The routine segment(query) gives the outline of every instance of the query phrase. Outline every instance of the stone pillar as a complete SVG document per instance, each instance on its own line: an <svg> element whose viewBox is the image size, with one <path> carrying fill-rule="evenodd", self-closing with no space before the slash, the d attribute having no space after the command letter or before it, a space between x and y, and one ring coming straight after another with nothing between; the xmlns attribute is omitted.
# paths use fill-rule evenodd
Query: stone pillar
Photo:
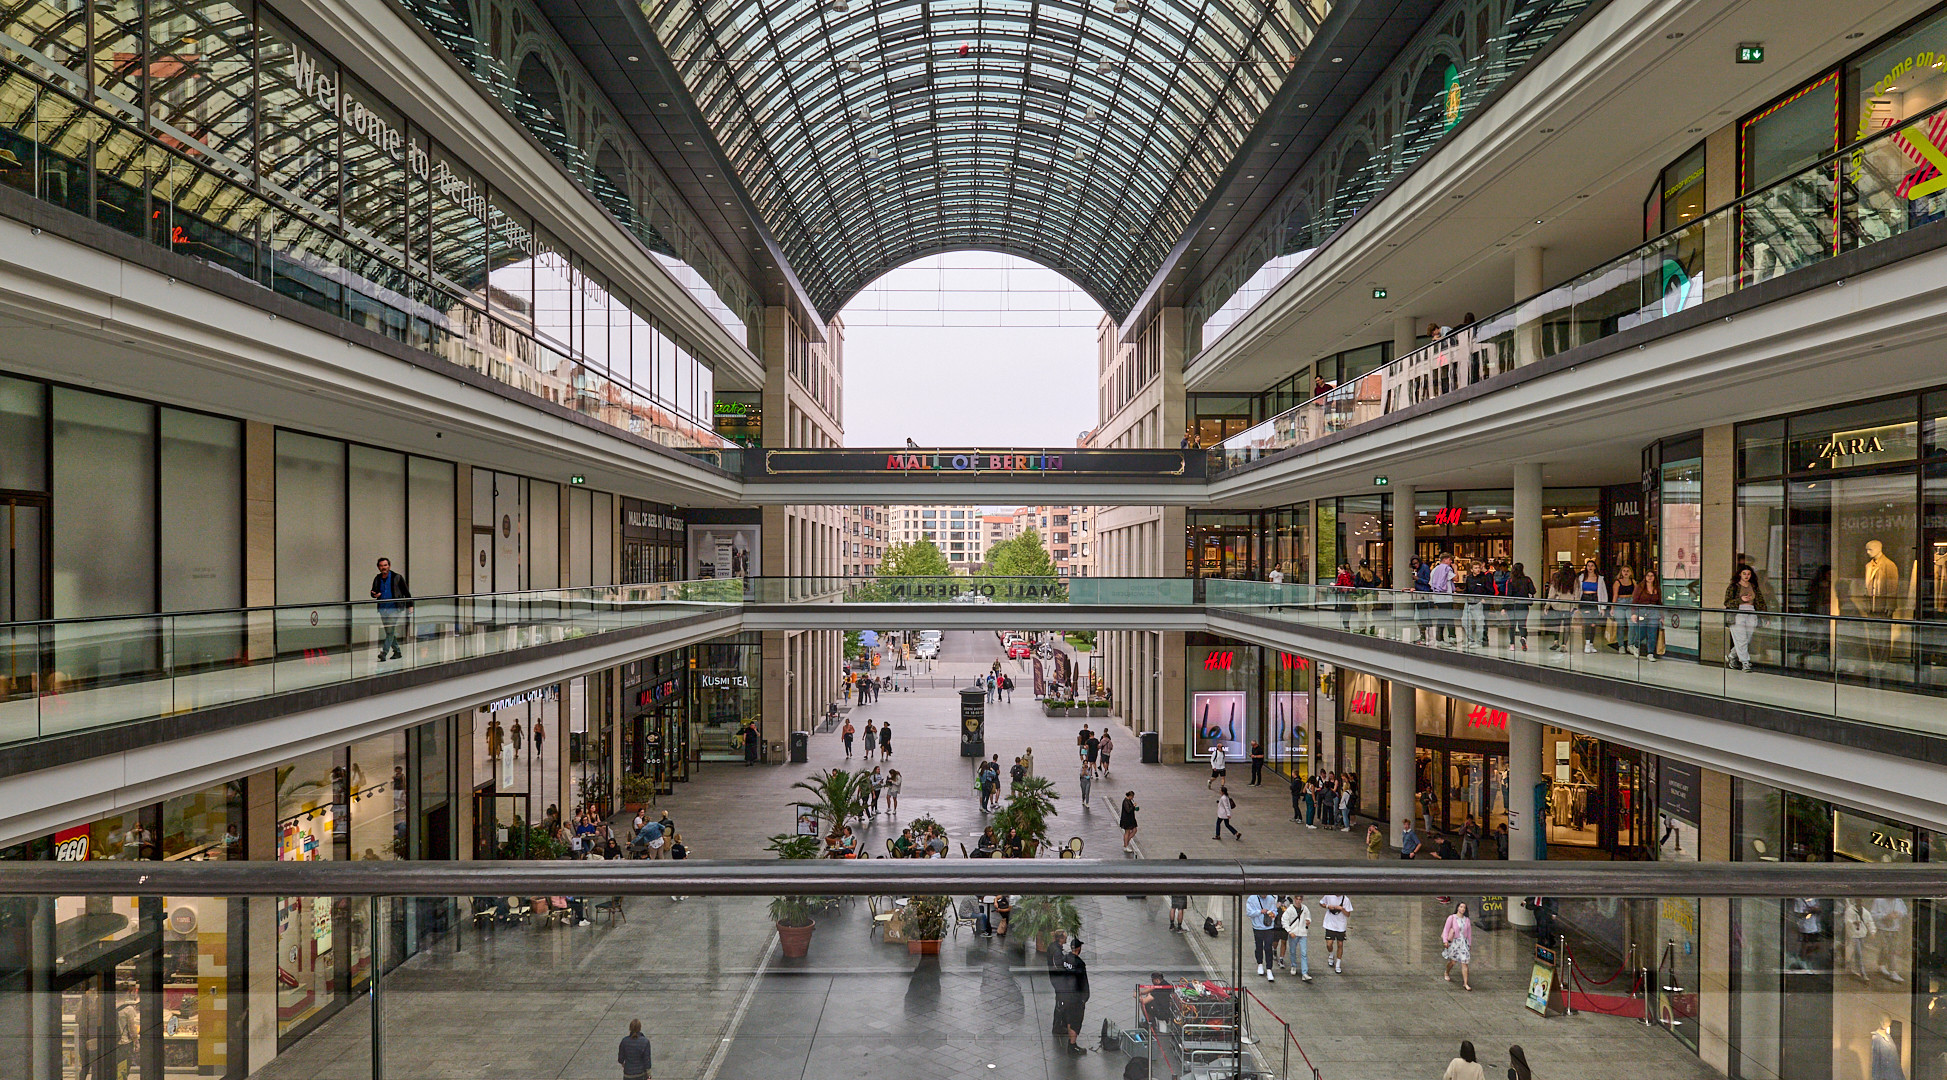
<svg viewBox="0 0 1947 1080"><path fill-rule="evenodd" d="M1731 1053L1730 1018L1732 953L1730 928L1731 900L1722 897L1700 899L1698 912L1699 986L1690 989L1698 994L1699 1056L1704 1062L1728 1076ZM1731 861L1733 817L1731 776L1705 768L1701 772L1699 840L1698 860L1706 863Z"/></svg>
<svg viewBox="0 0 1947 1080"><path fill-rule="evenodd" d="M277 913L278 897L254 897L246 900L246 936L244 956L231 955L230 964L246 968L245 1048L232 1047L230 1053L241 1053L244 1074L254 1074L269 1064L278 1054ZM278 844L275 770L268 770L245 777L243 838L249 861L276 861Z"/></svg>
<svg viewBox="0 0 1947 1080"><path fill-rule="evenodd" d="M244 604L255 609L276 604L276 529L275 428L269 424L247 420L244 429L245 512L245 573ZM246 616L247 635L246 652L253 659L270 660L275 658L275 627L269 611L255 611Z"/></svg>
<svg viewBox="0 0 1947 1080"><path fill-rule="evenodd" d="M453 847L457 861L470 861L474 859L475 808L473 794L477 782L473 749L476 736L474 726L477 710L470 708L457 713L453 722L452 737L455 748L455 771L452 784L453 814ZM614 793L619 807L619 789Z"/></svg>
<svg viewBox="0 0 1947 1080"><path fill-rule="evenodd" d="M1401 819L1418 818L1415 794L1416 766L1416 724L1417 692L1411 684L1393 680L1390 689L1390 701L1388 705L1389 754L1388 815L1387 830L1395 850L1403 841Z"/></svg>
<svg viewBox="0 0 1947 1080"><path fill-rule="evenodd" d="M1513 466L1513 557L1536 582L1538 595L1545 594L1548 574L1542 525L1543 495L1541 463L1520 463Z"/></svg>
<svg viewBox="0 0 1947 1080"><path fill-rule="evenodd" d="M1704 261L1699 280L1693 285L1692 304L1727 294L1732 288L1736 258L1733 246L1736 217L1731 214L1706 220L1704 243ZM1736 125L1725 124L1706 137L1705 156L1705 207L1722 207L1737 198L1738 156Z"/></svg>
<svg viewBox="0 0 1947 1080"><path fill-rule="evenodd" d="M1388 588L1401 589L1410 588L1411 574L1410 559L1415 555L1417 516L1416 502L1417 494L1415 485L1399 485L1392 490L1391 549L1391 565L1385 583Z"/></svg>
<svg viewBox="0 0 1947 1080"><path fill-rule="evenodd" d="M1507 802L1509 810L1509 861L1533 861L1536 849L1536 836L1545 834L1546 823L1534 814L1534 791L1541 779L1542 729L1538 720L1511 714L1508 729L1509 753ZM1534 914L1521 905L1518 898L1510 897L1506 908L1510 923L1520 926L1534 926Z"/></svg>
<svg viewBox="0 0 1947 1080"><path fill-rule="evenodd" d="M1543 248L1528 246L1519 248L1515 252L1514 292L1521 306L1517 316L1516 340L1516 362L1518 366L1530 364L1541 358L1540 311L1524 303L1543 290Z"/></svg>
<svg viewBox="0 0 1947 1080"><path fill-rule="evenodd" d="M1735 512L1735 449L1732 424L1710 427L1703 430L1700 524L1701 573L1701 605L1705 610L1723 607L1723 586L1730 581L1736 565ZM1721 618L1699 619L1699 659L1704 664L1720 664L1728 646L1728 632ZM1764 582L1775 611L1779 606L1776 591L1780 582ZM1766 635L1760 634L1757 641L1764 642Z"/></svg>
<svg viewBox="0 0 1947 1080"><path fill-rule="evenodd" d="M795 730L790 723L788 660L789 636L782 631L765 631L762 635L762 720L760 727L766 741L787 739L787 732Z"/></svg>
<svg viewBox="0 0 1947 1080"><path fill-rule="evenodd" d="M1404 357L1417 349L1417 340L1420 317L1412 315L1396 315L1393 322L1393 355L1395 359Z"/></svg>

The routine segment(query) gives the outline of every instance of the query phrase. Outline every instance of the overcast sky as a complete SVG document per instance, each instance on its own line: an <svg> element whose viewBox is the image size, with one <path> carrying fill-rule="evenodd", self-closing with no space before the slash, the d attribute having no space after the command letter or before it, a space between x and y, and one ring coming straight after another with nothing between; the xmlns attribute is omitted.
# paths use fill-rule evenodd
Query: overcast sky
<svg viewBox="0 0 1947 1080"><path fill-rule="evenodd" d="M1014 257L984 252L963 252L926 258L892 272L861 293L842 313L846 321L844 427L848 447L903 446L909 436L924 446L1011 447L1068 447L1097 423L1095 344L1100 308L1058 273Z"/></svg>

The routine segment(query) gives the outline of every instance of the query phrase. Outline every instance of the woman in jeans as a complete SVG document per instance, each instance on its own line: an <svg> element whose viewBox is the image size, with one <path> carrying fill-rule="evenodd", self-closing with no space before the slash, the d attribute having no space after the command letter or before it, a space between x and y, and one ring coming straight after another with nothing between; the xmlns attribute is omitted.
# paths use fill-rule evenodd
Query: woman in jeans
<svg viewBox="0 0 1947 1080"><path fill-rule="evenodd" d="M1547 597L1548 602L1544 614L1544 632L1554 634L1554 641L1550 646L1551 651L1560 652L1565 651L1572 619L1580 596L1576 574L1568 564L1564 563L1559 565L1550 582Z"/></svg>
<svg viewBox="0 0 1947 1080"><path fill-rule="evenodd" d="M1629 610L1626 647L1629 652L1654 662L1658 661L1657 644L1662 620L1660 586L1657 572L1652 568L1646 568L1641 582L1635 588L1632 605Z"/></svg>
<svg viewBox="0 0 1947 1080"><path fill-rule="evenodd" d="M1637 585L1631 567L1624 565L1618 569L1611 590L1611 600L1618 607L1611 612L1615 641L1609 646L1617 652L1625 652L1628 645L1628 614L1621 606L1634 602Z"/></svg>
<svg viewBox="0 0 1947 1080"><path fill-rule="evenodd" d="M1723 605L1725 609L1735 612L1730 621L1732 648L1726 662L1747 672L1753 670L1750 654L1750 645L1759 621L1757 613L1768 609L1753 567L1740 564L1725 592Z"/></svg>
<svg viewBox="0 0 1947 1080"><path fill-rule="evenodd" d="M1610 598L1608 587L1601 575L1597 561L1592 558L1585 562L1583 572L1577 580L1578 593L1576 598L1580 604L1578 616L1581 627L1580 635L1583 653L1595 653L1593 636L1599 623L1604 619Z"/></svg>
<svg viewBox="0 0 1947 1080"><path fill-rule="evenodd" d="M1510 635L1508 647L1511 651L1517 647L1515 638L1519 638L1519 648L1523 651L1528 650L1528 623L1533 604L1529 602L1536 596L1535 582L1526 575L1524 564L1517 562L1512 565L1506 595L1518 601L1510 605L1508 620Z"/></svg>

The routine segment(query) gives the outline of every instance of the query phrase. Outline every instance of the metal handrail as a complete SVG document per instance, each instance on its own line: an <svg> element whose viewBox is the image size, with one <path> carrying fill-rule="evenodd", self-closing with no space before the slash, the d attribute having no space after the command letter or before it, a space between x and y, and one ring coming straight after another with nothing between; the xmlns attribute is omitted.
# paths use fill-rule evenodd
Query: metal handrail
<svg viewBox="0 0 1947 1080"><path fill-rule="evenodd" d="M762 896L782 893L838 895L1014 893L1083 895L1300 893L1304 894L1649 897L1947 896L1947 863L1879 864L1606 862L1527 862L1263 860L875 860L780 862L776 860L705 861L401 862L25 862L0 864L0 895L368 896L513 895L623 895Z"/></svg>

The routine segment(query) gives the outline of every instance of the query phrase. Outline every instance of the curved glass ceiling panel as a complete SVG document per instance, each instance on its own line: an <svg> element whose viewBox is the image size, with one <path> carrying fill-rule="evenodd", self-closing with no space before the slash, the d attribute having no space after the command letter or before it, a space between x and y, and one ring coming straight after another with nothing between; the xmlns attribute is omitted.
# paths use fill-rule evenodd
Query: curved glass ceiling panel
<svg viewBox="0 0 1947 1080"><path fill-rule="evenodd" d="M1327 0L1121 0L1030 0L642 0L645 13L815 306L828 317L876 277L921 255L963 247L1001 250L1040 262L1069 276L1118 318L1127 313L1280 85L1328 9Z"/></svg>

